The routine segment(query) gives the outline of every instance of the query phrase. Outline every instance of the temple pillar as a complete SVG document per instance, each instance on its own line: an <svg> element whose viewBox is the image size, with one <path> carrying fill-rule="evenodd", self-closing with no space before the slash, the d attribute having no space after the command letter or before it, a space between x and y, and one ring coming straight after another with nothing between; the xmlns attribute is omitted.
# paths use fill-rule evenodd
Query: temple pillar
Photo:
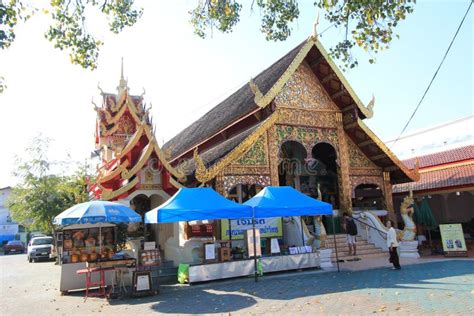
<svg viewBox="0 0 474 316"><path fill-rule="evenodd" d="M268 148L269 163L271 183L272 186L279 186L279 172L278 170L279 158L278 156L280 143L279 145L277 142L276 128L274 124L267 132Z"/></svg>
<svg viewBox="0 0 474 316"><path fill-rule="evenodd" d="M350 187L349 168L348 145L347 145L345 132L343 128L342 113L339 112L335 114L336 116L336 120L338 140L339 154L338 160L339 164L338 170L339 188L339 207L342 212L346 211L352 214L352 207Z"/></svg>
<svg viewBox="0 0 474 316"><path fill-rule="evenodd" d="M385 171L383 173L383 192L385 201L385 205L388 212L388 217L389 217L392 222L393 220L394 227L397 227L398 223L397 218L393 204L392 187L392 185L390 181L390 173Z"/></svg>

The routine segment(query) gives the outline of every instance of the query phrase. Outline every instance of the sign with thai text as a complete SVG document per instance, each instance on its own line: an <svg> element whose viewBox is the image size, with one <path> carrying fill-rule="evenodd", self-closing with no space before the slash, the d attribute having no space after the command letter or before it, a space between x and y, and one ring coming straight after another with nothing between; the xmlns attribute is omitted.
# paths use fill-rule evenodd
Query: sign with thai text
<svg viewBox="0 0 474 316"><path fill-rule="evenodd" d="M240 240L244 238L244 232L249 229L252 229L252 221L251 217L246 219L239 219L230 221L230 229L229 226L229 220L221 220L221 238L224 240L229 240L230 233L232 236L232 240ZM260 238L278 237L282 236L282 217L276 217L274 218L266 218L256 219L256 223L255 225L256 229L260 231Z"/></svg>
<svg viewBox="0 0 474 316"><path fill-rule="evenodd" d="M439 224L443 247L444 252L467 251L466 245L462 228L462 224Z"/></svg>

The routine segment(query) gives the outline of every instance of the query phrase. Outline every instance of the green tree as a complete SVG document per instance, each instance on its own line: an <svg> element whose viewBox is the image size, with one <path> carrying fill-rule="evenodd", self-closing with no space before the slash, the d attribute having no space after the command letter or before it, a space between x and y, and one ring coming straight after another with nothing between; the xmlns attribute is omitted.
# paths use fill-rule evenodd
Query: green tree
<svg viewBox="0 0 474 316"><path fill-rule="evenodd" d="M31 230L38 230L46 232L52 232L53 228L53 221L54 217L66 209L75 204L88 200L87 185L87 176L90 170L87 164L79 167L75 173L71 175L56 175L52 171L58 164L49 160L47 154L50 140L40 136L34 139L32 145L27 148L25 153L27 157L32 157L27 160L19 160L15 176L19 178L20 183L14 187L7 203L11 211L13 219Z"/></svg>

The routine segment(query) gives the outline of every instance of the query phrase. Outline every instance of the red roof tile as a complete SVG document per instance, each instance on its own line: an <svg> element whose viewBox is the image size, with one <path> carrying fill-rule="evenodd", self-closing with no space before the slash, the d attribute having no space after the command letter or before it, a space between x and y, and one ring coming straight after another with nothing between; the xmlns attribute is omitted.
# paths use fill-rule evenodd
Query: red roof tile
<svg viewBox="0 0 474 316"><path fill-rule="evenodd" d="M393 193L409 192L409 190L415 191L430 190L434 189L447 188L455 186L470 185L474 185L474 163L470 163L470 164L462 166L450 167L443 169L434 170L420 173L420 180L416 182L407 183L395 185L393 187Z"/></svg>
<svg viewBox="0 0 474 316"><path fill-rule="evenodd" d="M420 165L420 168L422 168L439 165L460 161L474 158L474 145L469 145L467 146L461 147L446 151L436 153L428 155L418 157ZM408 168L413 169L415 165L417 158L413 158L402 161Z"/></svg>

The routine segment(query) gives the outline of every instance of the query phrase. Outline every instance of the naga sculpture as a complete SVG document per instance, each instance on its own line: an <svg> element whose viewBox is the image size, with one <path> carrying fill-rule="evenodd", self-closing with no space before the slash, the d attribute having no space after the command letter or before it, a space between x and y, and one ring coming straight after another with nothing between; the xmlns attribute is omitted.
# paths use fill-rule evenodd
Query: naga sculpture
<svg viewBox="0 0 474 316"><path fill-rule="evenodd" d="M404 222L404 230L399 232L399 238L403 241L413 241L416 236L416 226L413 219L414 209L414 202L413 193L414 192L410 191L409 195L405 197L400 207L400 211L402 218Z"/></svg>

